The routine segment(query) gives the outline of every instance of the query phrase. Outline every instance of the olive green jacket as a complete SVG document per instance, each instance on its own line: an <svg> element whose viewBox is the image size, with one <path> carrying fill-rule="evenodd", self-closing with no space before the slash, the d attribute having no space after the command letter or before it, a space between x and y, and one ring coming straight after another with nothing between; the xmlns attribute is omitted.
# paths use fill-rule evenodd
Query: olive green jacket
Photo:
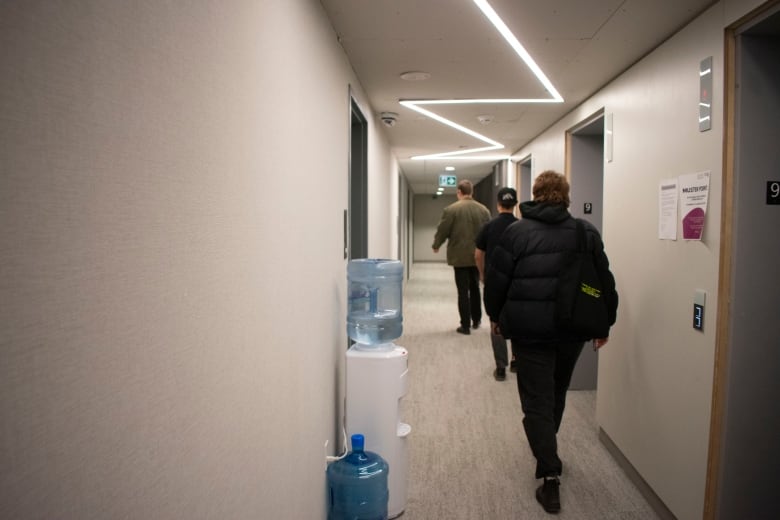
<svg viewBox="0 0 780 520"><path fill-rule="evenodd" d="M444 242L448 240L446 257L448 264L454 267L467 267L476 265L474 256L475 250L475 239L483 225L490 219L490 212L484 205L470 198L466 198L449 205L443 211L441 219L438 225L432 248L437 250Z"/></svg>

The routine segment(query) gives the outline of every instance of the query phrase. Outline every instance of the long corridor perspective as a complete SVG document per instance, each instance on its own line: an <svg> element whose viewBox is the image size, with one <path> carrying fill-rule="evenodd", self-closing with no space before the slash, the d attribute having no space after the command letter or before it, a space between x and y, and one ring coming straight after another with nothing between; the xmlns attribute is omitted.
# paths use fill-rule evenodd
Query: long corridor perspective
<svg viewBox="0 0 780 520"><path fill-rule="evenodd" d="M401 401L402 420L413 427L409 439L408 498L403 520L466 520L541 519L550 517L535 500L534 493L538 482L534 477L535 462L525 439L515 376L508 372L506 381L498 382L491 377L494 367L486 315L482 326L467 337L454 332L458 324L455 286L452 268L442 263L416 263L411 266L410 275L404 294L404 335L395 342L409 351L409 392ZM561 486L562 511L556 516L561 519L594 520L659 518L599 440L596 419L596 391L570 391L559 437L559 452L564 464ZM620 348L613 343L603 348Z"/></svg>

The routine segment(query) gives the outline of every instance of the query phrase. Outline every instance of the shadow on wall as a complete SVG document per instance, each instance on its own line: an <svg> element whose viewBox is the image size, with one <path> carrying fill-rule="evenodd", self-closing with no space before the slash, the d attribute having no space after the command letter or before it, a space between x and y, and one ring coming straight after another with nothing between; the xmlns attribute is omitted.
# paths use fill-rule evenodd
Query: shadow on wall
<svg viewBox="0 0 780 520"><path fill-rule="evenodd" d="M443 210L446 206L457 201L457 196L448 194L437 197L426 195L414 195L414 208L413 235L414 253L413 262L446 262L446 250L443 246L438 253L434 253L431 248L439 221Z"/></svg>

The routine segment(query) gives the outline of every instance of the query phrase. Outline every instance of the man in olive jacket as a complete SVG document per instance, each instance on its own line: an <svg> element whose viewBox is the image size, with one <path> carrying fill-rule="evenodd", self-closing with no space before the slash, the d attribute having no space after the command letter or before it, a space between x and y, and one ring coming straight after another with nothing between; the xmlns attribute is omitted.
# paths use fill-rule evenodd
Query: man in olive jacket
<svg viewBox="0 0 780 520"><path fill-rule="evenodd" d="M460 318L460 326L456 332L463 334L470 334L470 327L479 328L482 313L478 271L475 260L475 239L483 225L490 220L490 212L484 205L472 199L473 186L469 180L463 180L458 183L456 193L458 201L444 208L432 246L434 253L438 253L440 246L447 240L447 263L454 268L456 286L458 293L458 307Z"/></svg>

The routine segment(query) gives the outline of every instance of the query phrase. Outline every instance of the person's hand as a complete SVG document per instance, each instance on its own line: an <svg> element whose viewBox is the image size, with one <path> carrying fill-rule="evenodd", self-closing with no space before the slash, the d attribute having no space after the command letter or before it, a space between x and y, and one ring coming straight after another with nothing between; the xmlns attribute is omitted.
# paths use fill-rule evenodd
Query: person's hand
<svg viewBox="0 0 780 520"><path fill-rule="evenodd" d="M433 252L436 253L440 252L439 251L439 248L433 248Z"/></svg>
<svg viewBox="0 0 780 520"><path fill-rule="evenodd" d="M493 334L496 335L501 335L500 329L499 328L499 324L496 322L492 322L491 320L491 329Z"/></svg>
<svg viewBox="0 0 780 520"><path fill-rule="evenodd" d="M593 340L593 346L594 350L598 350L599 349L607 343L609 338L605 337L606 338L598 338Z"/></svg>

